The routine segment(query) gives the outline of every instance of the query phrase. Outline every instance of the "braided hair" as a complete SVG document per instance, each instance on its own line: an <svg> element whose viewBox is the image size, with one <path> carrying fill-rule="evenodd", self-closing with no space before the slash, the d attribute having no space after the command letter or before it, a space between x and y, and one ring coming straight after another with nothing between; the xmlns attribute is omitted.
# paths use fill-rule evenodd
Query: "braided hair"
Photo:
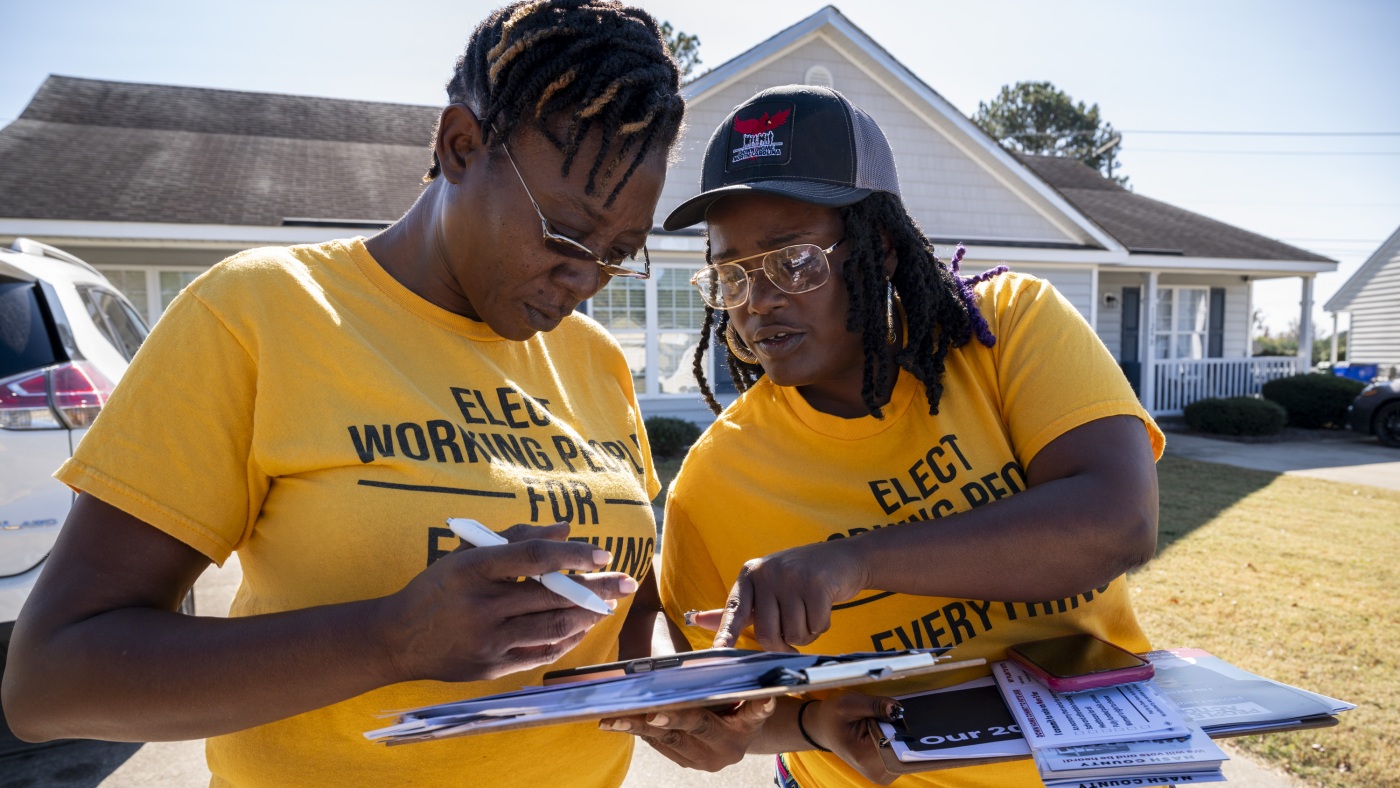
<svg viewBox="0 0 1400 788"><path fill-rule="evenodd" d="M565 155L561 173L567 178L585 137L594 129L602 130L602 146L589 167L585 193L595 195L600 183L610 183L618 168L626 166L604 203L609 206L647 155L654 150L669 150L681 130L685 104L679 92L680 73L654 19L645 11L610 0L524 0L496 10L475 29L447 87L449 102L467 104L478 116L488 145L496 136L509 140L518 129L532 126ZM435 152L424 182L432 181L442 171Z"/></svg>
<svg viewBox="0 0 1400 788"><path fill-rule="evenodd" d="M842 273L850 304L845 328L862 336L864 362L862 398L871 415L882 418L878 397L887 390L899 366L924 384L930 415L936 415L943 391L942 378L949 349L967 344L975 336L985 347L994 347L995 339L977 305L972 286L1009 269L1004 264L970 279L959 275L962 247L948 265L935 256L932 245L896 195L878 191L855 204L839 209L850 255ZM727 312L706 306L699 343L693 359L693 371L707 404L718 415L722 410L704 374L703 358L712 337L724 336L729 324ZM890 279L904 308L906 325L905 345L889 359L885 277L883 262L891 248L899 261ZM747 391L764 375L761 365L744 363L732 354L727 354L729 373L738 391ZM711 254L707 243L707 264Z"/></svg>

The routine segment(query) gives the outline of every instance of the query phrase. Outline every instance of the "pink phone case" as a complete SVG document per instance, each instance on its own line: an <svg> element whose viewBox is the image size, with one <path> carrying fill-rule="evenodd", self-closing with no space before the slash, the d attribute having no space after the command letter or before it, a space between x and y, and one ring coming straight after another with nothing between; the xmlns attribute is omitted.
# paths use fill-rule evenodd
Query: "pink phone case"
<svg viewBox="0 0 1400 788"><path fill-rule="evenodd" d="M1148 680L1154 676L1154 669L1150 661L1138 666L1073 676L1057 676L1049 673L1013 649L1008 649L1008 656L1034 676L1038 681L1055 692L1067 693Z"/></svg>

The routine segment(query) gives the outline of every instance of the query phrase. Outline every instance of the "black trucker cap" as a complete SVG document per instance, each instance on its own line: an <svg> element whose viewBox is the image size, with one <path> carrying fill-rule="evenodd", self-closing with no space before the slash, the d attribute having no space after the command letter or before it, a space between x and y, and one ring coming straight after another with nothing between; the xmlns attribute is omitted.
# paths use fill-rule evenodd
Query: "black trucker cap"
<svg viewBox="0 0 1400 788"><path fill-rule="evenodd" d="M702 222L711 203L724 196L749 191L769 193L819 205L838 207L852 204L878 191L900 195L893 154L885 137L873 119L833 89L804 85L790 85L766 89L734 109L714 133L707 147L702 170L701 193L684 202L667 217L663 226L669 232Z"/></svg>

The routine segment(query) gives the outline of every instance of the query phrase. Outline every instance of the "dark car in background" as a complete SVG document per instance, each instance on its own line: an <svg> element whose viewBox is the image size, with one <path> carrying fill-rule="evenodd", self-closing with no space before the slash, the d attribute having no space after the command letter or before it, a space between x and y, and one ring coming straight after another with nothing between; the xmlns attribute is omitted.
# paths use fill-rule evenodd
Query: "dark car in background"
<svg viewBox="0 0 1400 788"><path fill-rule="evenodd" d="M1400 448L1400 380L1372 382L1360 393L1347 410L1348 426L1354 431L1368 435L1374 434L1385 446Z"/></svg>

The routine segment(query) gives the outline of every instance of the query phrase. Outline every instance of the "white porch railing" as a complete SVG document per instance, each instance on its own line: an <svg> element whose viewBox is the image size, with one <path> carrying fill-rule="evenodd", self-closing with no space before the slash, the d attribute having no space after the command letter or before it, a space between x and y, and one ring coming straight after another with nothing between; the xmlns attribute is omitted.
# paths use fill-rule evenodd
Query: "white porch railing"
<svg viewBox="0 0 1400 788"><path fill-rule="evenodd" d="M1217 397L1257 396L1266 381L1299 374L1299 358L1288 357L1219 358L1191 360L1154 360L1150 368L1154 383L1148 410L1154 416L1180 415L1186 405L1201 399Z"/></svg>

